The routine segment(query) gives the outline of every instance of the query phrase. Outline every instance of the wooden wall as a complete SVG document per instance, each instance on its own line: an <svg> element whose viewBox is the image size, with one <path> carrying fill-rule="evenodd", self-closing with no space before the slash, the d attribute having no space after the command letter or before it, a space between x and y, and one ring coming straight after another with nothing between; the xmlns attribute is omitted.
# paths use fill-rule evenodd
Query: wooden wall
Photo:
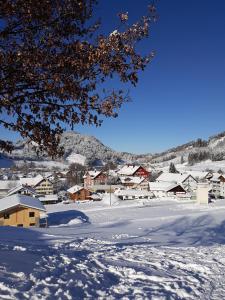
<svg viewBox="0 0 225 300"><path fill-rule="evenodd" d="M70 195L70 199L74 201L79 200L88 200L90 198L90 194L89 190L85 189L83 189L78 192L71 194Z"/></svg>
<svg viewBox="0 0 225 300"><path fill-rule="evenodd" d="M31 208L21 207L17 207L4 212L4 213L2 211L0 214L0 226L17 226L21 224L24 225L20 227L28 227L35 226L39 226L40 212L39 210ZM4 219L4 215L6 213L9 214L9 219ZM35 216L33 217L29 217L29 213L31 212L34 212ZM35 225L30 225L33 224Z"/></svg>

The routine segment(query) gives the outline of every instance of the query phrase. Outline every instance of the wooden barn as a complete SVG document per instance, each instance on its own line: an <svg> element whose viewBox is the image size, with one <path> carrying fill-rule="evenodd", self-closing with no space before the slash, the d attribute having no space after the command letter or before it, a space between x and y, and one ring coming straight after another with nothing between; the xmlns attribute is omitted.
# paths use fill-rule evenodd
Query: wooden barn
<svg viewBox="0 0 225 300"><path fill-rule="evenodd" d="M37 198L23 195L19 194L14 194L1 199L0 200L0 226L8 226L27 227L31 227L35 226L39 227L41 213L45 212L46 210L42 204Z"/></svg>
<svg viewBox="0 0 225 300"><path fill-rule="evenodd" d="M69 194L70 199L74 201L85 200L90 200L90 191L87 189L81 186L77 185L74 186L67 190L67 191Z"/></svg>

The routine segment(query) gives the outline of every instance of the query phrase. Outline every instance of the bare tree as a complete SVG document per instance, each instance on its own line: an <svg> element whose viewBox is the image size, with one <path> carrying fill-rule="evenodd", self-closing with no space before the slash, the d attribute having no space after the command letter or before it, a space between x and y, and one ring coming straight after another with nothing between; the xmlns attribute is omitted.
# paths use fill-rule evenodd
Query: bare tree
<svg viewBox="0 0 225 300"><path fill-rule="evenodd" d="M6 0L1 2L0 15L0 123L10 130L19 132L22 137L27 137L34 141L51 156L62 155L63 149L59 148L60 136L63 131L63 124L69 125L72 129L76 123L101 125L101 116L116 117L119 109L123 103L129 100L128 92L121 90L105 90L104 82L116 76L124 83L129 82L135 86L138 80L138 70L144 70L155 54L151 52L145 56L138 54L135 48L137 42L148 36L150 23L157 17L154 5L150 5L146 16L131 26L127 25L128 13L122 13L118 14L120 22L117 29L108 35L99 34L98 30L101 25L99 21L92 21L96 0L46 0L38 1ZM10 151L13 145L8 142L0 141L0 148ZM11 122L4 118L5 114L10 116Z"/></svg>

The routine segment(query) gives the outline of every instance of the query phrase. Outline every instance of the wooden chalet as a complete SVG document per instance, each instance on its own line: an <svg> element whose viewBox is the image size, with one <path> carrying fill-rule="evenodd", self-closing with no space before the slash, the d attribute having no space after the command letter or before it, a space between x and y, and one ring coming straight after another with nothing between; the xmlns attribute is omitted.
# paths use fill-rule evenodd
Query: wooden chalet
<svg viewBox="0 0 225 300"><path fill-rule="evenodd" d="M31 227L35 226L39 227L41 214L46 211L39 199L32 197L18 194L14 194L3 198L0 201L0 226L8 226L27 227Z"/></svg>
<svg viewBox="0 0 225 300"><path fill-rule="evenodd" d="M90 194L91 194L89 190L81 186L77 185L74 186L67 190L67 191L69 194L70 199L74 201L85 200L89 200L91 199Z"/></svg>

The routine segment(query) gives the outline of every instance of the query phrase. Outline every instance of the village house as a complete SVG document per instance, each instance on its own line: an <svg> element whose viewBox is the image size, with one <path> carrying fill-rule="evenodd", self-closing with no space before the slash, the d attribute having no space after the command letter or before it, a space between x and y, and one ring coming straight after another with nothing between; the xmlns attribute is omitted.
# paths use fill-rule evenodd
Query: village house
<svg viewBox="0 0 225 300"><path fill-rule="evenodd" d="M138 166L132 165L128 165L124 166L117 172L118 176L129 176L140 177L149 178L150 174L150 172L146 170L146 169L139 165Z"/></svg>
<svg viewBox="0 0 225 300"><path fill-rule="evenodd" d="M0 202L0 226L7 226L28 227L39 226L40 222L40 218L42 214L46 211L39 199L33 197L22 195L17 194L13 194L13 195L2 198Z"/></svg>
<svg viewBox="0 0 225 300"><path fill-rule="evenodd" d="M30 178L28 177L24 178L20 178L20 182L22 185L26 185L30 186L34 188L38 196L45 195L49 195L54 193L54 187L53 182L46 178L41 175L37 175L36 177Z"/></svg>
<svg viewBox="0 0 225 300"><path fill-rule="evenodd" d="M107 184L108 179L108 175L104 172L94 170L96 171L87 171L83 177L84 181L84 187L87 189L96 185L102 185Z"/></svg>
<svg viewBox="0 0 225 300"><path fill-rule="evenodd" d="M156 180L156 182L165 182L170 183L181 184L185 191L191 194L191 195L195 195L196 194L197 186L197 181L195 178L188 174L169 173L162 173Z"/></svg>
<svg viewBox="0 0 225 300"><path fill-rule="evenodd" d="M216 198L225 198L225 176L221 174L217 173L214 173L212 178L210 179L211 187L211 195L212 195Z"/></svg>
<svg viewBox="0 0 225 300"><path fill-rule="evenodd" d="M8 196L15 194L18 194L25 195L33 197L37 197L37 193L36 193L35 189L32 188L32 187L25 185L21 185L21 184L17 186L8 191L7 197Z"/></svg>
<svg viewBox="0 0 225 300"><path fill-rule="evenodd" d="M50 194L48 195L40 196L39 199L43 205L52 204L56 204L60 202L59 198L57 194Z"/></svg>
<svg viewBox="0 0 225 300"><path fill-rule="evenodd" d="M143 190L148 190L148 185L149 183L147 178L143 177L132 176L128 176L124 177L123 176L119 177L119 183L121 183L124 187Z"/></svg>
<svg viewBox="0 0 225 300"><path fill-rule="evenodd" d="M184 188L179 184L164 182L150 182L149 185L149 191L151 191L155 196L156 197L160 197L158 198L165 197L174 196L182 198L182 197L186 195L186 192Z"/></svg>
<svg viewBox="0 0 225 300"><path fill-rule="evenodd" d="M212 178L213 174L211 172L203 171L185 171L184 175L185 174L188 174L192 176L194 178L199 182L207 182Z"/></svg>
<svg viewBox="0 0 225 300"><path fill-rule="evenodd" d="M67 191L69 194L70 199L74 201L81 200L89 200L90 198L90 194L91 194L89 190L83 187L78 185L74 185L74 186L67 190Z"/></svg>

